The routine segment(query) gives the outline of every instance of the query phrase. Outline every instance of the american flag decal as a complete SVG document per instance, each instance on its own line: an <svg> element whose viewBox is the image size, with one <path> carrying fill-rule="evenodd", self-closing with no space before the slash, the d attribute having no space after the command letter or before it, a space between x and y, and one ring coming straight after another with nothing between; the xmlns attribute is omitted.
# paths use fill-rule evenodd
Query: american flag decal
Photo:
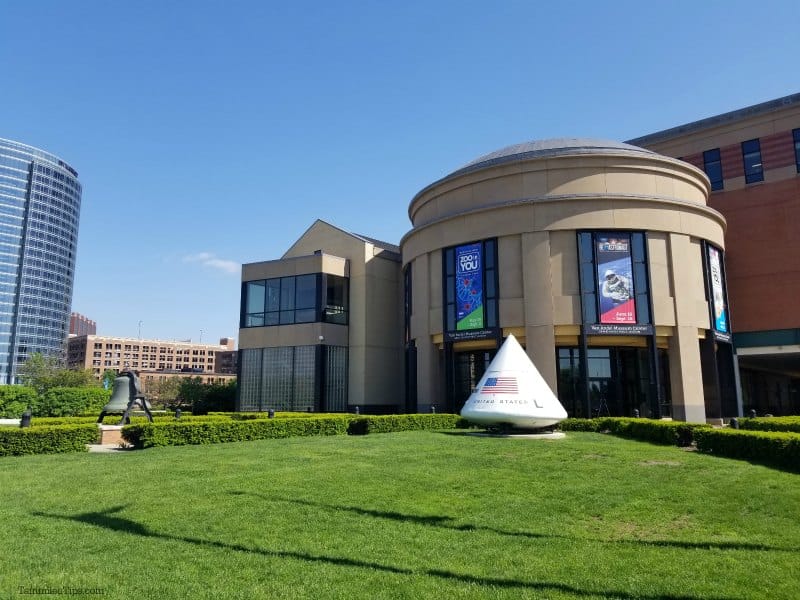
<svg viewBox="0 0 800 600"><path fill-rule="evenodd" d="M505 394L518 394L518 387L516 377L490 377L492 378L487 378L481 390L482 393Z"/></svg>

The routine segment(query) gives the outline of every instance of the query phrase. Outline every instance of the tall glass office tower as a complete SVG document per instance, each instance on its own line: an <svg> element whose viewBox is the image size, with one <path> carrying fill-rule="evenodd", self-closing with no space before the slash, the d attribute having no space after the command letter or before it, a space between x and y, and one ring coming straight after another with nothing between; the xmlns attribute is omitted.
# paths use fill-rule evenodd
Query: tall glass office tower
<svg viewBox="0 0 800 600"><path fill-rule="evenodd" d="M63 355L70 317L81 195L81 187L74 169L54 155L24 144L0 138L0 385L17 383L17 368L33 353Z"/></svg>

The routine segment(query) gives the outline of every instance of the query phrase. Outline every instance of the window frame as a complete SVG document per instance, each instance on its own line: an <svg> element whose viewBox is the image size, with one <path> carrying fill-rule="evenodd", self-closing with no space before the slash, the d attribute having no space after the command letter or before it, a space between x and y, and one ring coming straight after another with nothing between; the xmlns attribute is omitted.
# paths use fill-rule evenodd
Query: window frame
<svg viewBox="0 0 800 600"><path fill-rule="evenodd" d="M741 144L742 157L745 180L747 184L760 182L764 180L764 170L759 138L743 141Z"/></svg>
<svg viewBox="0 0 800 600"><path fill-rule="evenodd" d="M703 170L709 179L712 191L719 191L724 189L724 176L722 168L721 153L720 148L708 149L702 153L703 159ZM711 177L717 173L709 172L714 167L718 168L719 176L717 177Z"/></svg>
<svg viewBox="0 0 800 600"><path fill-rule="evenodd" d="M456 317L457 307L455 286L456 268L456 248L473 244L481 244L481 249L483 260L482 270L483 312L483 328L471 331L493 330L499 328L499 290L498 247L497 238L487 238L480 240L468 241L442 249L443 315L443 324L444 331L450 334L457 332Z"/></svg>
<svg viewBox="0 0 800 600"><path fill-rule="evenodd" d="M304 274L246 281L242 283L240 323L240 328L265 327L320 322L348 325L349 311L349 278L325 273L307 273ZM328 289L332 283L341 285L342 304L335 306L335 313L328 314L333 306L328 303ZM261 290L254 304L250 292L251 288Z"/></svg>

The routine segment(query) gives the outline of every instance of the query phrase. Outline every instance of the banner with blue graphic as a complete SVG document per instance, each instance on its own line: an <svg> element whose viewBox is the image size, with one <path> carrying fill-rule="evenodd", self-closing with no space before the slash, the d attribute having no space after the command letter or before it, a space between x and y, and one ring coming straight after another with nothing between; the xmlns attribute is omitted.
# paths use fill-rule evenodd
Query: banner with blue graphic
<svg viewBox="0 0 800 600"><path fill-rule="evenodd" d="M455 251L456 268L455 273L456 309L456 330L462 330L479 329L484 327L483 300L483 276L482 243L476 243L457 247Z"/></svg>
<svg viewBox="0 0 800 600"><path fill-rule="evenodd" d="M716 331L722 333L728 333L727 312L727 308L725 303L724 286L722 271L720 250L708 245L708 253L709 269L712 291L713 326Z"/></svg>
<svg viewBox="0 0 800 600"><path fill-rule="evenodd" d="M596 236L596 256L597 282L601 324L636 324L636 312L630 243L630 235L625 233L601 235Z"/></svg>

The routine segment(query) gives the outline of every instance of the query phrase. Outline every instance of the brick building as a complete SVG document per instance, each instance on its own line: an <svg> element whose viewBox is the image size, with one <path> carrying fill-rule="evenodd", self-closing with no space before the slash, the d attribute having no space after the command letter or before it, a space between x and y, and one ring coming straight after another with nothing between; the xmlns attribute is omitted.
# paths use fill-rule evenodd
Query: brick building
<svg viewBox="0 0 800 600"><path fill-rule="evenodd" d="M219 344L205 344L175 341L167 341L92 335L75 336L68 340L67 365L72 369L91 368L98 379L105 370L120 370L128 368L144 372L155 371L163 372L205 374L217 373L218 354L233 351L235 341L231 338L222 338Z"/></svg>
<svg viewBox="0 0 800 600"><path fill-rule="evenodd" d="M795 94L633 139L629 143L681 159L705 171L711 182L710 206L723 214L727 222L725 263L734 342L737 350L745 415L754 408L759 414L800 414L800 313L797 309L800 292L800 237L796 228L800 217L800 94Z"/></svg>
<svg viewBox="0 0 800 600"><path fill-rule="evenodd" d="M73 312L70 315L70 319L69 336L76 336L95 335L97 329L96 322L79 313Z"/></svg>

